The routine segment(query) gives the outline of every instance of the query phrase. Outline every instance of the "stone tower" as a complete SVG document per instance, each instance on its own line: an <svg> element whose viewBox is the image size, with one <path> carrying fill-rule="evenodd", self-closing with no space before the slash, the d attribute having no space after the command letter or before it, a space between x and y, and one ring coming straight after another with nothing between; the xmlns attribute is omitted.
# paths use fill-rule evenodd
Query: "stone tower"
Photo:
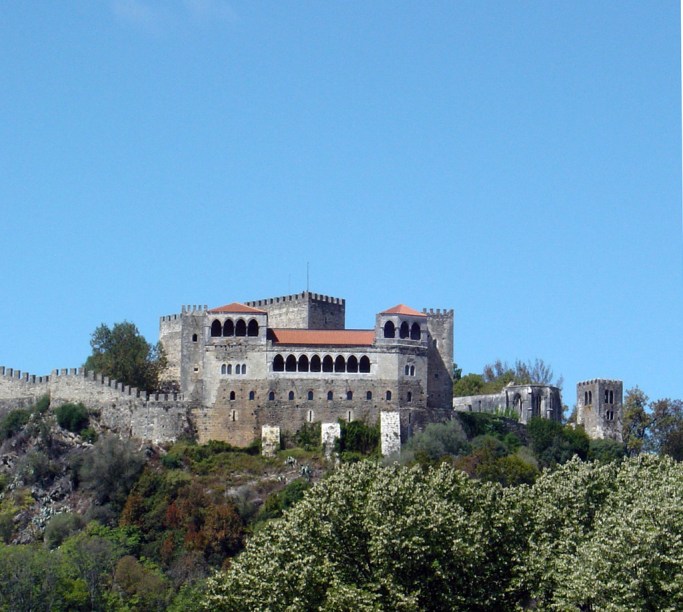
<svg viewBox="0 0 683 612"><path fill-rule="evenodd" d="M577 423L583 426L589 437L596 439L612 439L622 443L623 405L623 382L618 380L595 379L577 383Z"/></svg>

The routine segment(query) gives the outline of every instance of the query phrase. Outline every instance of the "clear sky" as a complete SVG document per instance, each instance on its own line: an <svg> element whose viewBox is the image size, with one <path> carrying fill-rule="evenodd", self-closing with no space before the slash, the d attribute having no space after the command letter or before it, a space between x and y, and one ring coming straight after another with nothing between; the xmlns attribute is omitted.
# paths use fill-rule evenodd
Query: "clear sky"
<svg viewBox="0 0 683 612"><path fill-rule="evenodd" d="M342 1L76 0L69 2L4 2L0 11L0 258L4 267L0 308L0 364L36 374L81 365L89 353L90 334L98 324L132 320L149 341L158 338L158 316L179 312L182 304L217 305L294 293L306 289L306 266L310 262L310 290L346 298L348 328L372 328L376 313L396 304L455 309L455 359L465 372L478 372L490 361L542 358L565 380L565 404L574 405L576 381L599 377L623 379L626 389L638 385L652 398L683 397L683 265L681 199L680 13L678 1Z"/></svg>

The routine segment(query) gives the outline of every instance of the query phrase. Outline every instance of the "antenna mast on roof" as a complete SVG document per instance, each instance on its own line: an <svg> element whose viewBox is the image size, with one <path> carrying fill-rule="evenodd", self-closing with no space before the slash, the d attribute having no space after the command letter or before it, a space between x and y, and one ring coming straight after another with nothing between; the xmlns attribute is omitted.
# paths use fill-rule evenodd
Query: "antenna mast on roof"
<svg viewBox="0 0 683 612"><path fill-rule="evenodd" d="M306 279L306 290L308 293L309 289L309 263L307 260Z"/></svg>

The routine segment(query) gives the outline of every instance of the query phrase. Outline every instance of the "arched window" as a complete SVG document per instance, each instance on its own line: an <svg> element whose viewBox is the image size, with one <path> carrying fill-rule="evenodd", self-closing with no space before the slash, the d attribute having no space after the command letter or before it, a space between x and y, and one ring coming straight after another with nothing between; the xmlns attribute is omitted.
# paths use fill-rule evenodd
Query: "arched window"
<svg viewBox="0 0 683 612"><path fill-rule="evenodd" d="M216 319L212 322L211 329L211 336L213 337L217 337L221 336L222 327L220 321Z"/></svg>
<svg viewBox="0 0 683 612"><path fill-rule="evenodd" d="M367 391L366 396L366 400L372 400L372 393L371 391Z"/></svg>
<svg viewBox="0 0 683 612"><path fill-rule="evenodd" d="M415 376L415 366L413 365L411 366L410 367L410 376Z"/></svg>
<svg viewBox="0 0 683 612"><path fill-rule="evenodd" d="M222 364L221 369L221 374L225 375L227 372L227 368L226 364Z"/></svg>
<svg viewBox="0 0 683 612"><path fill-rule="evenodd" d="M307 399L312 402L314 395L312 390L309 390L307 394Z"/></svg>
<svg viewBox="0 0 683 612"><path fill-rule="evenodd" d="M353 392L351 391L347 391L346 395L346 399L348 400L352 400L353 398Z"/></svg>
<svg viewBox="0 0 683 612"><path fill-rule="evenodd" d="M192 342L197 342L198 340L198 336L197 334L193 334L192 337Z"/></svg>
<svg viewBox="0 0 683 612"><path fill-rule="evenodd" d="M592 404L592 391L589 391L588 394L588 398L589 402L587 403Z"/></svg>
<svg viewBox="0 0 683 612"><path fill-rule="evenodd" d="M274 391L270 391L268 395L268 400L270 401L274 401L275 399L275 395Z"/></svg>
<svg viewBox="0 0 683 612"><path fill-rule="evenodd" d="M248 365L244 364L242 366L242 375L246 375L247 370L247 366Z"/></svg>
<svg viewBox="0 0 683 612"><path fill-rule="evenodd" d="M401 339L405 339L409 337L409 327L408 323L405 321L401 323L400 330L400 334L399 334Z"/></svg>
<svg viewBox="0 0 683 612"><path fill-rule="evenodd" d="M228 364L227 367L227 374L230 375L232 374L232 364Z"/></svg>
<svg viewBox="0 0 683 612"><path fill-rule="evenodd" d="M273 361L273 371L279 372L284 371L284 358L279 354L277 355L276 355Z"/></svg>
<svg viewBox="0 0 683 612"><path fill-rule="evenodd" d="M584 405L588 405L588 393L586 390L584 393Z"/></svg>
<svg viewBox="0 0 683 612"><path fill-rule="evenodd" d="M246 336L246 324L244 320L243 319L239 319L236 324L235 327L235 336L241 337Z"/></svg>
<svg viewBox="0 0 683 612"><path fill-rule="evenodd" d="M327 395L327 399L328 401L332 401L333 399L333 393L332 391L328 391Z"/></svg>
<svg viewBox="0 0 683 612"><path fill-rule="evenodd" d="M340 355L335 359L334 370L336 372L345 372L346 368L345 358L341 355Z"/></svg>
<svg viewBox="0 0 683 612"><path fill-rule="evenodd" d="M322 371L325 372L332 372L333 370L334 363L332 358L330 355L326 355L323 359L322 364Z"/></svg>
<svg viewBox="0 0 683 612"><path fill-rule="evenodd" d="M253 337L254 337L258 336L259 332L259 327L258 323L255 319L251 319L249 322L247 330L247 335Z"/></svg>
<svg viewBox="0 0 683 612"><path fill-rule="evenodd" d="M604 392L604 403L610 403L608 402L609 398L609 392L610 391L606 390Z"/></svg>
<svg viewBox="0 0 683 612"><path fill-rule="evenodd" d="M298 363L298 371L301 372L308 372L309 370L309 361L307 356L302 354L299 358Z"/></svg>
<svg viewBox="0 0 683 612"><path fill-rule="evenodd" d="M390 390L387 390L385 396L386 401L390 401L392 398L392 394Z"/></svg>
<svg viewBox="0 0 683 612"><path fill-rule="evenodd" d="M384 338L395 338L395 326L393 322L391 321L387 321L384 326Z"/></svg>
<svg viewBox="0 0 683 612"><path fill-rule="evenodd" d="M234 391L231 391L229 396L230 400L230 401L234 401L236 396Z"/></svg>
<svg viewBox="0 0 683 612"><path fill-rule="evenodd" d="M405 375L408 376L410 372L410 366L408 365L406 365L404 371Z"/></svg>
<svg viewBox="0 0 683 612"><path fill-rule="evenodd" d="M610 390L609 395L609 403L612 404L614 403L614 397L613 392L614 391Z"/></svg>
<svg viewBox="0 0 683 612"><path fill-rule="evenodd" d="M249 392L249 400L252 401L255 399L255 390L254 392L253 390Z"/></svg>
<svg viewBox="0 0 683 612"><path fill-rule="evenodd" d="M318 355L314 355L310 360L310 371L313 372L320 372L321 370L321 361L319 356Z"/></svg>
<svg viewBox="0 0 683 612"><path fill-rule="evenodd" d="M236 375L240 375L241 373L241 365L239 364L238 363L235 367L235 373Z"/></svg>
<svg viewBox="0 0 683 612"><path fill-rule="evenodd" d="M287 357L285 364L285 370L288 372L294 372L296 371L297 361L295 356L291 354Z"/></svg>
<svg viewBox="0 0 683 612"><path fill-rule="evenodd" d="M291 401L295 400L294 399L294 392L292 391L290 391L288 395L288 399Z"/></svg>
<svg viewBox="0 0 683 612"><path fill-rule="evenodd" d="M353 355L351 356L350 356L347 362L347 372L354 373L358 372L358 362L357 358Z"/></svg>
<svg viewBox="0 0 683 612"><path fill-rule="evenodd" d="M370 371L370 361L368 357L366 356L362 356L359 362L359 371L362 373L369 373Z"/></svg>
<svg viewBox="0 0 683 612"><path fill-rule="evenodd" d="M421 331L420 327L418 323L414 322L411 327L410 332L410 338L413 340L420 340L421 338Z"/></svg>
<svg viewBox="0 0 683 612"><path fill-rule="evenodd" d="M412 402L412 392L409 391L407 394L407 401L408 403Z"/></svg>
<svg viewBox="0 0 683 612"><path fill-rule="evenodd" d="M223 336L229 337L230 336L234 336L234 324L232 320L231 319L227 319L224 323L223 328Z"/></svg>

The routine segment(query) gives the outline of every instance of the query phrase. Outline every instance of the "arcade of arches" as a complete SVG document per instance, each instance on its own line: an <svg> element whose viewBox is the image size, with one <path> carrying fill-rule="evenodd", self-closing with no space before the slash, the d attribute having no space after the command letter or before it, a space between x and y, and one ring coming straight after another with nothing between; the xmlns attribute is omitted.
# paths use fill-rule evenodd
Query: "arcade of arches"
<svg viewBox="0 0 683 612"><path fill-rule="evenodd" d="M244 337L246 336L255 337L259 335L259 326L256 319L250 319L248 323L243 319L239 318L236 322L231 319L227 319L222 323L216 318L211 325L211 337Z"/></svg>
<svg viewBox="0 0 683 612"><path fill-rule="evenodd" d="M347 360L342 354L335 357L325 354L322 358L316 354L310 357L304 354L297 358L294 354L290 354L285 358L282 354L277 354L274 358L272 364L272 370L275 372L319 372L352 373L370 373L370 360L365 354L359 358L354 355L349 356Z"/></svg>

